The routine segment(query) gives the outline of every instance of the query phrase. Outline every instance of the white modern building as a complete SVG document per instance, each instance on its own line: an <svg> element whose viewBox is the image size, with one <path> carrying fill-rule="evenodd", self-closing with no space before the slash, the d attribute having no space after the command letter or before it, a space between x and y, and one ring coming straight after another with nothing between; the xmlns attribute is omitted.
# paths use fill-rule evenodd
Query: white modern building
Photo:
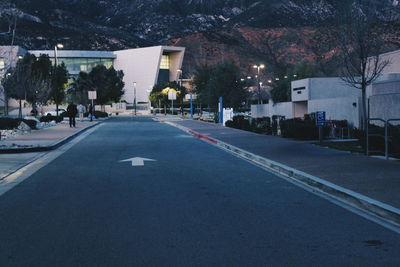
<svg viewBox="0 0 400 267"><path fill-rule="evenodd" d="M317 111L326 111L326 120L346 120L357 128L359 125L359 115L361 96L361 91L347 84L340 78L307 78L291 82L291 102L277 103L272 103L260 106L256 105L252 105L252 117L262 117L266 116L271 117L274 115L283 116L286 118L291 118L304 117L305 114L310 114Z"/></svg>
<svg viewBox="0 0 400 267"><path fill-rule="evenodd" d="M327 120L346 120L355 127L360 127L361 101L361 90L353 87L345 82L340 78L311 78L293 81L291 84L291 92L292 102L272 103L264 105L252 105L251 109L252 117L256 118L265 116L272 117L273 115L284 116L288 118L302 117L306 114L308 114L318 111L325 111ZM371 85L367 87L366 93L367 101L366 105L370 118L377 118L386 120L391 119L400 119L400 50L396 50L391 52L379 55L379 60L389 62L380 75Z"/></svg>
<svg viewBox="0 0 400 267"><path fill-rule="evenodd" d="M59 65L63 61L71 77L77 76L81 71L86 72L90 72L96 65L103 65L108 68L112 66L117 70L124 71L125 93L122 99L129 104L133 104L136 96L136 103L145 108L148 108L149 95L154 85L160 83L178 80L184 56L185 48L181 47L161 46L150 47L112 51L91 51L69 50L57 49L57 61ZM15 52L21 49L16 46L12 48L14 52L6 57L1 51L6 49L0 46L0 68L6 70L10 64L6 61L11 57L16 63L18 56L28 52L38 57L42 54L47 54L54 63L56 51L52 50L29 50L19 54Z"/></svg>
<svg viewBox="0 0 400 267"><path fill-rule="evenodd" d="M392 119L400 119L400 50L394 51L382 54L379 57L381 61L388 61L389 63L383 70L380 76L373 84L368 87L366 92L369 103L369 112L370 118L380 118L385 120Z"/></svg>
<svg viewBox="0 0 400 267"><path fill-rule="evenodd" d="M181 70L185 49L181 47L159 46L145 48L122 50L113 52L116 57L114 61L114 68L117 70L124 70L125 93L124 98L128 103L133 103L135 95L135 87L136 89L136 99L137 103L147 103L150 92L155 84L171 81L178 81L179 77L179 70Z"/></svg>

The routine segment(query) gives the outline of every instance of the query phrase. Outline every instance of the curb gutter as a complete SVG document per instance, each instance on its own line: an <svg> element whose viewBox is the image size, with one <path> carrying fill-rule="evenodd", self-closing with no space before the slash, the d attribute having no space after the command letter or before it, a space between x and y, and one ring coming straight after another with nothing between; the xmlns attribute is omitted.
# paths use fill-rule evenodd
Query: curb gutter
<svg viewBox="0 0 400 267"><path fill-rule="evenodd" d="M46 146L26 147L22 147L8 148L4 149L0 148L0 154L22 153L37 152L41 152L53 150L59 147L68 142L80 134L98 125L103 122L98 122L83 129L71 135L66 137L55 143L51 145Z"/></svg>
<svg viewBox="0 0 400 267"><path fill-rule="evenodd" d="M394 207L378 201L358 193L339 186L319 178L290 167L252 153L219 140L207 136L180 125L175 124L171 122L164 122L167 124L177 128L195 137L208 142L223 149L233 153L258 165L268 169L273 172L300 183L314 190L329 196L340 202L374 216L397 228L400 228L400 209Z"/></svg>

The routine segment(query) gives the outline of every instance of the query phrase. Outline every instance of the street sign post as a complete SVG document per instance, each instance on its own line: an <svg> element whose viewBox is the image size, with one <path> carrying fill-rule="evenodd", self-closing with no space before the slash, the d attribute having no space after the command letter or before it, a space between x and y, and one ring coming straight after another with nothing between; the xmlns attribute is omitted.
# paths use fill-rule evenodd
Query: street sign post
<svg viewBox="0 0 400 267"><path fill-rule="evenodd" d="M172 115L174 115L173 101L176 100L176 91L174 90L169 90L168 93L168 99L171 100L172 104Z"/></svg>
<svg viewBox="0 0 400 267"><path fill-rule="evenodd" d="M97 91L88 91L88 98L89 100L93 100L97 99Z"/></svg>
<svg viewBox="0 0 400 267"><path fill-rule="evenodd" d="M94 100L98 99L97 98L97 91L88 91L88 99L91 100L92 108L92 114L90 114L90 119L92 122L92 118L95 110L94 105Z"/></svg>
<svg viewBox="0 0 400 267"><path fill-rule="evenodd" d="M317 111L315 114L316 127L317 125L318 127L319 142L322 142L323 138L323 126L327 125L326 124L326 112L324 111Z"/></svg>

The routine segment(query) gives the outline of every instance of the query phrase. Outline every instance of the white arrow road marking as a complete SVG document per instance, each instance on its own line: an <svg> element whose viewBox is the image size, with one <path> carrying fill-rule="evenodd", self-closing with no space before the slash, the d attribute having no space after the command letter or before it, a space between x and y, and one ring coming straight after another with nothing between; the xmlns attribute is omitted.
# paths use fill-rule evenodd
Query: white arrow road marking
<svg viewBox="0 0 400 267"><path fill-rule="evenodd" d="M119 161L121 162L132 162L132 166L144 166L144 161L156 161L156 160L145 158L137 157L132 158Z"/></svg>

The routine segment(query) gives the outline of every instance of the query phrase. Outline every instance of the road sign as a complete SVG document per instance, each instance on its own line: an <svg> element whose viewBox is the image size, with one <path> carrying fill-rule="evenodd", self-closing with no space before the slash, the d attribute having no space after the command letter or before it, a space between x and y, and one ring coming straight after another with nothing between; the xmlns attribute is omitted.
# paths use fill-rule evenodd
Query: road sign
<svg viewBox="0 0 400 267"><path fill-rule="evenodd" d="M97 99L97 91L88 91L88 98L89 100L93 100Z"/></svg>
<svg viewBox="0 0 400 267"><path fill-rule="evenodd" d="M176 91L174 90L169 90L168 93L168 100L176 100Z"/></svg>
<svg viewBox="0 0 400 267"><path fill-rule="evenodd" d="M122 160L119 162L132 162L132 166L144 166L144 161L156 161L156 160L145 158L137 157L133 157L135 158L124 159L126 160Z"/></svg>
<svg viewBox="0 0 400 267"><path fill-rule="evenodd" d="M324 111L317 111L316 114L316 126L325 126L326 122L326 112Z"/></svg>

